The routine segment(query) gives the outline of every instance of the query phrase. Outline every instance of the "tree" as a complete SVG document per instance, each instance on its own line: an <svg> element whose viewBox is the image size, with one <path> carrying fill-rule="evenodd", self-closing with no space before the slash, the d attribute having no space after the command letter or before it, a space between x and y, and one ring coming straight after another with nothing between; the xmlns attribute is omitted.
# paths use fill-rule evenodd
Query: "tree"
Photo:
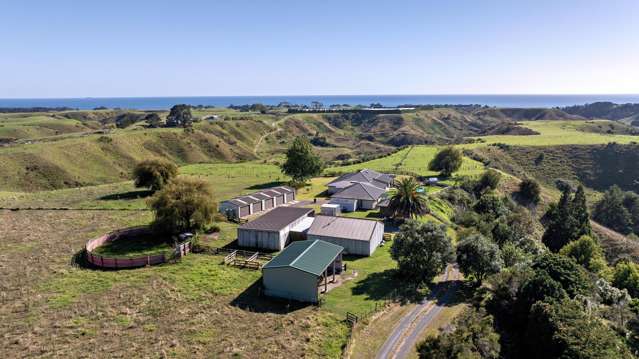
<svg viewBox="0 0 639 359"><path fill-rule="evenodd" d="M521 199L527 204L533 204L535 205L539 203L541 199L540 195L541 193L541 189L539 183L533 179L525 178L519 185L519 189L518 193Z"/></svg>
<svg viewBox="0 0 639 359"><path fill-rule="evenodd" d="M157 113L151 113L147 115L146 115L144 119L147 123L149 128L156 128L161 127L162 123L162 121L160 117Z"/></svg>
<svg viewBox="0 0 639 359"><path fill-rule="evenodd" d="M598 242L590 236L583 236L579 239L569 243L561 249L559 253L575 260L579 264L591 272L598 273L606 269L607 265L601 248Z"/></svg>
<svg viewBox="0 0 639 359"><path fill-rule="evenodd" d="M601 200L596 204L593 216L594 219L604 225L614 230L624 234L629 234L632 230L632 224L633 226L631 215L627 208L624 205L624 201L625 197L623 191L616 185L608 189Z"/></svg>
<svg viewBox="0 0 639 359"><path fill-rule="evenodd" d="M286 162L282 164L281 168L283 172L291 177L296 182L303 182L312 177L320 174L323 168L323 164L319 156L314 153L312 146L307 137L299 136L293 142L286 152Z"/></svg>
<svg viewBox="0 0 639 359"><path fill-rule="evenodd" d="M480 284L487 275L498 273L503 266L503 262L499 247L493 242L481 235L477 234L468 237L460 242L457 247L457 262L462 273L466 275L472 275Z"/></svg>
<svg viewBox="0 0 639 359"><path fill-rule="evenodd" d="M498 186L501 180L501 173L493 169L489 169L484 172L478 181L475 190L476 195L480 195L485 192L491 190L495 190Z"/></svg>
<svg viewBox="0 0 639 359"><path fill-rule="evenodd" d="M628 261L621 261L615 266L613 275L613 279L612 284L616 287L622 289L626 289L631 296L635 298L639 298L639 265Z"/></svg>
<svg viewBox="0 0 639 359"><path fill-rule="evenodd" d="M590 216L588 210L586 198L584 189L582 185L579 185L573 199L571 203L571 215L574 219L574 223L575 227L573 231L573 236L577 238L581 238L583 236L588 236L592 234L592 231L590 223Z"/></svg>
<svg viewBox="0 0 639 359"><path fill-rule="evenodd" d="M160 160L146 160L137 164L133 172L135 186L139 188L148 188L152 191L156 191L161 189L177 176L178 170L177 166L171 162Z"/></svg>
<svg viewBox="0 0 639 359"><path fill-rule="evenodd" d="M429 169L433 171L439 171L443 177L449 177L462 166L463 156L461 150L452 146L451 146L439 151L429 164Z"/></svg>
<svg viewBox="0 0 639 359"><path fill-rule="evenodd" d="M192 127L193 119L190 106L185 104L179 104L172 107L166 121L166 127L182 127L187 128Z"/></svg>
<svg viewBox="0 0 639 359"><path fill-rule="evenodd" d="M155 214L155 218L152 226L157 230L173 234L203 230L202 229L211 223L216 212L217 207L213 199L212 191L208 183L202 180L184 179L176 179L170 183L152 197L149 203L151 208Z"/></svg>
<svg viewBox="0 0 639 359"><path fill-rule="evenodd" d="M482 195L474 206L474 209L477 213L488 216L489 218L494 219L506 214L508 210L501 198L496 195L492 193L486 193Z"/></svg>
<svg viewBox="0 0 639 359"><path fill-rule="evenodd" d="M580 185L573 199L570 189L565 189L560 200L557 204L552 204L544 216L547 225L546 230L542 238L543 243L553 252L557 252L568 243L579 238L584 235L591 235L591 228L583 189Z"/></svg>
<svg viewBox="0 0 639 359"><path fill-rule="evenodd" d="M561 301L537 302L532 307L525 335L525 346L522 352L522 358L563 358L567 359L576 358L633 358L626 346L611 328L606 325L600 320L586 312L578 301L566 299Z"/></svg>
<svg viewBox="0 0 639 359"><path fill-rule="evenodd" d="M443 333L436 337L431 336L417 346L417 350L420 358L429 359L452 359L475 358L496 359L500 357L500 351L499 336L495 331L493 327L493 318L482 310L467 309L454 319L452 331Z"/></svg>
<svg viewBox="0 0 639 359"><path fill-rule="evenodd" d="M628 211L630 215L633 225L633 229L632 229L635 234L639 234L639 195L633 192L626 192L624 197L623 204Z"/></svg>
<svg viewBox="0 0 639 359"><path fill-rule="evenodd" d="M432 281L433 278L442 272L445 268L453 259L453 250L451 242L443 226L437 226L431 222L421 223L414 220L409 220L402 225L398 234L396 235L390 250L392 258L398 262L399 273L411 279L418 284Z"/></svg>
<svg viewBox="0 0 639 359"><path fill-rule="evenodd" d="M429 212L427 197L422 192L418 192L419 184L413 177L406 177L395 181L390 197L388 208L393 218L416 218Z"/></svg>
<svg viewBox="0 0 639 359"><path fill-rule="evenodd" d="M549 275L552 279L558 282L572 299L579 294L586 294L590 287L590 282L582 267L577 264L573 259L559 254L551 253L547 253L536 258L531 268L538 272L542 271Z"/></svg>
<svg viewBox="0 0 639 359"><path fill-rule="evenodd" d="M516 308L517 318L514 318L520 323L524 323L527 321L532 305L539 301L562 300L569 297L568 295L560 283L551 278L545 271L539 271L525 281L519 289L517 295Z"/></svg>

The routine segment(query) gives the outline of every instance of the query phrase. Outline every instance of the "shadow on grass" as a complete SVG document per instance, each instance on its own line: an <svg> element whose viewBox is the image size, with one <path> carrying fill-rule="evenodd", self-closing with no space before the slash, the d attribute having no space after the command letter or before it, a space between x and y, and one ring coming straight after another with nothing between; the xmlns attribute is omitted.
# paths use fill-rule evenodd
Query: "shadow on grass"
<svg viewBox="0 0 639 359"><path fill-rule="evenodd" d="M273 181L266 183L258 184L248 187L247 188L251 190L258 190L263 189L280 186L286 185L286 182L282 181Z"/></svg>
<svg viewBox="0 0 639 359"><path fill-rule="evenodd" d="M260 278L229 303L233 306L249 312L260 313L286 314L311 306L311 303L304 303L292 300L280 299L267 296L263 294L263 291L261 279Z"/></svg>
<svg viewBox="0 0 639 359"><path fill-rule="evenodd" d="M121 193L112 194L106 195L99 197L99 200L130 200L144 198L148 197L154 193L149 190L138 190L136 191L132 191Z"/></svg>
<svg viewBox="0 0 639 359"><path fill-rule="evenodd" d="M353 295L365 295L367 300L397 300L403 303L419 300L424 297L424 291L401 277L396 269L388 269L382 272L371 273L364 279L358 282L352 289Z"/></svg>

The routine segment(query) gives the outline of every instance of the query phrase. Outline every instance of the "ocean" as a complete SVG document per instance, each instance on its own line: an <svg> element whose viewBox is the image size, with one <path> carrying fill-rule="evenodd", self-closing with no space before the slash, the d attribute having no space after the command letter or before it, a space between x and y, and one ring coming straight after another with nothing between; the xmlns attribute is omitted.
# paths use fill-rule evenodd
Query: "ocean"
<svg viewBox="0 0 639 359"><path fill-rule="evenodd" d="M327 106L334 104L365 105L376 103L391 107L403 105L443 105L447 104L462 105L478 104L494 107L547 108L586 104L601 101L607 101L621 104L626 103L639 103L639 94L632 95L627 95L384 95L294 96L213 96L191 97L132 97L110 98L70 98L12 99L0 99L0 107L68 107L86 110L98 107L149 110L159 110L168 109L176 104L183 104L225 107L231 105L241 105L259 103L270 105L276 105L282 102L310 105L315 100Z"/></svg>

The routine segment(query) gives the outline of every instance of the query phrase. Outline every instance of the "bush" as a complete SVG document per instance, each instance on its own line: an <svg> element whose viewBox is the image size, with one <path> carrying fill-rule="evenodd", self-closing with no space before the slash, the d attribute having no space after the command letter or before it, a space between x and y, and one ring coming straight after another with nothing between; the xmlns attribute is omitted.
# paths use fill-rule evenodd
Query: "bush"
<svg viewBox="0 0 639 359"><path fill-rule="evenodd" d="M499 247L493 242L481 235L472 235L460 242L457 247L457 262L462 273L473 276L479 284L488 275L498 273L503 266L503 262Z"/></svg>
<svg viewBox="0 0 639 359"><path fill-rule="evenodd" d="M624 261L617 263L614 269L613 278L612 284L616 287L622 289L626 289L631 296L635 298L639 298L639 266L635 263Z"/></svg>
<svg viewBox="0 0 639 359"><path fill-rule="evenodd" d="M135 186L139 188L144 187L148 188L153 191L156 191L161 189L174 178L177 176L178 170L176 165L167 161L155 160L148 160L138 163L134 169L133 174Z"/></svg>
<svg viewBox="0 0 639 359"><path fill-rule="evenodd" d="M533 179L528 178L523 180L520 184L518 193L522 200L526 203L531 204L535 204L535 205L539 203L541 199L541 188L538 182Z"/></svg>

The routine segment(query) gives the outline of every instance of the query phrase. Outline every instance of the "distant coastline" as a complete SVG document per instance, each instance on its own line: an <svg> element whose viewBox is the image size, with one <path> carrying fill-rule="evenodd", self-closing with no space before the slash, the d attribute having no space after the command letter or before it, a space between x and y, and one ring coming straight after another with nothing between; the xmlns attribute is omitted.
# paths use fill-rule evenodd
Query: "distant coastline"
<svg viewBox="0 0 639 359"><path fill-rule="evenodd" d="M619 95L606 95L601 95L370 95L302 96L213 96L191 97L133 97L111 98L64 98L56 99L52 98L32 99L0 99L0 107L4 108L9 107L65 107L89 110L100 107L147 110L161 110L168 109L173 105L182 103L195 105L226 107L230 105L241 105L259 103L270 105L276 105L282 102L297 104L309 105L316 100L327 106L337 104L360 105L368 105L375 103L391 107L406 105L481 105L496 107L535 108L547 108L571 106L603 101L620 104L631 103L639 103L639 94Z"/></svg>

